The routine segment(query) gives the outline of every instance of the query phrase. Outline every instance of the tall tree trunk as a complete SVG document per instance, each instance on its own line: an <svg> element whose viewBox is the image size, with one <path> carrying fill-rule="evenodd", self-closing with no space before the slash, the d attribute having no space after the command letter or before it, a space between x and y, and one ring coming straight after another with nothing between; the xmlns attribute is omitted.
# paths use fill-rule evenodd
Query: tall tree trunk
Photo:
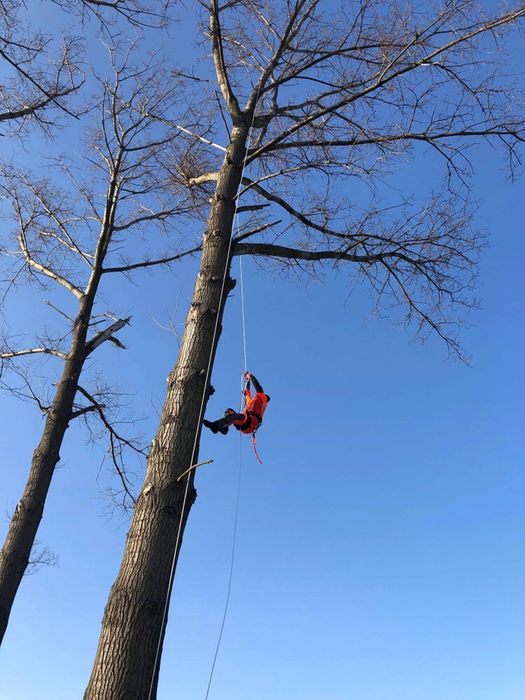
<svg viewBox="0 0 525 700"><path fill-rule="evenodd" d="M184 513L183 506L186 481L177 482L177 478L190 464L191 459L197 461L202 415L208 398L207 367L212 367L227 293L234 282L229 279L230 257L229 244L235 210L235 198L240 182L248 128L244 124L233 127L230 143L218 179L203 244L201 263L177 361L168 378L168 388L158 431L152 443L143 487L137 502L119 573L112 587L106 607L94 666L84 700L147 700L153 682L152 699L156 696L158 669L155 674L156 652L164 637L163 612L169 594L170 574L180 524L182 534L196 494L191 473ZM225 292L221 293L223 279L226 279Z"/></svg>
<svg viewBox="0 0 525 700"><path fill-rule="evenodd" d="M80 310L75 323L73 342L51 407L47 414L44 429L38 447L34 450L29 477L22 496L11 519L5 542L0 554L0 644L5 633L14 599L28 564L30 555L41 519L47 494L56 465L59 461L62 442L70 421L79 378L84 364L86 340L93 299L84 296L80 303Z"/></svg>

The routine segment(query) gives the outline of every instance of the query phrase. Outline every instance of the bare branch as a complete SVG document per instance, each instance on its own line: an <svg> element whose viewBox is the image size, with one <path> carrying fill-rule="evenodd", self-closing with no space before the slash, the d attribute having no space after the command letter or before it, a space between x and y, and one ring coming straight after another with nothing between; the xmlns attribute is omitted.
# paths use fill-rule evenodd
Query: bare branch
<svg viewBox="0 0 525 700"><path fill-rule="evenodd" d="M264 209L271 205L267 203L266 204L250 205L248 205L237 207L236 212L238 214L246 212L257 211L263 210Z"/></svg>
<svg viewBox="0 0 525 700"><path fill-rule="evenodd" d="M503 124L491 125L484 129L467 128L453 131L434 132L430 131L420 132L409 132L394 134L374 134L367 138L359 136L349 139L333 139L329 140L315 139L296 140L265 146L250 154L248 162L255 158L272 151L310 148L317 149L328 149L344 147L353 147L385 144L406 141L419 141L429 143L457 138L463 139L495 136L499 137L510 136L521 142L525 142L525 127L520 123L514 124Z"/></svg>
<svg viewBox="0 0 525 700"><path fill-rule="evenodd" d="M327 226L318 224L304 215L281 197L267 190L244 176L243 181L248 186L245 191L251 187L263 197L269 201L277 204L292 216L307 227L320 232L338 237L347 237L345 234L338 232Z"/></svg>
<svg viewBox="0 0 525 700"><path fill-rule="evenodd" d="M224 55L218 4L218 0L211 0L210 9L210 27L212 51L218 84L225 101L228 110L234 122L242 119L242 113L238 101L231 88L228 76Z"/></svg>
<svg viewBox="0 0 525 700"><path fill-rule="evenodd" d="M110 36L114 35L114 28L112 20L122 18L139 31L148 28L161 29L167 26L170 20L169 11L171 4L171 0L153 0L149 2L138 0L80 0L79 7L76 7L77 3L72 3L68 0L52 0L55 4L72 13L90 14L95 17Z"/></svg>
<svg viewBox="0 0 525 700"><path fill-rule="evenodd" d="M381 255L355 255L336 250L317 250L313 251L297 249L280 245L265 243L237 243L233 250L233 255L251 255L285 259L295 261L300 260L312 262L317 262L325 260L346 261L361 263L371 263L378 262L383 259ZM242 236L237 240L242 240Z"/></svg>
<svg viewBox="0 0 525 700"><path fill-rule="evenodd" d="M223 152L227 152L225 147L212 141L201 135L195 133L189 129L173 121L147 111L143 111L144 115L158 122L176 129L181 132L192 137L192 138L205 144L213 147Z"/></svg>
<svg viewBox="0 0 525 700"><path fill-rule="evenodd" d="M42 546L38 540L35 541L24 576L30 576L36 574L42 567L46 566L59 567L59 556L50 549L48 545Z"/></svg>
<svg viewBox="0 0 525 700"><path fill-rule="evenodd" d="M218 178L219 172L213 172L211 173L207 173L194 177L187 179L188 186L194 186L202 184L209 182L216 182Z"/></svg>
<svg viewBox="0 0 525 700"><path fill-rule="evenodd" d="M151 267L161 265L166 265L179 260L190 255L192 255L202 250L202 245L200 245L181 253L153 260L146 260L127 265L108 267L102 269L103 273L126 272L138 269Z"/></svg>
<svg viewBox="0 0 525 700"><path fill-rule="evenodd" d="M36 261L31 255L28 249L24 230L22 227L19 234L19 241L21 250L26 263L37 272L47 277L52 279L72 293L77 299L81 299L83 295L82 291L68 280L52 269Z"/></svg>
<svg viewBox="0 0 525 700"><path fill-rule="evenodd" d="M63 360L66 360L67 355L61 351L51 348L30 348L21 350L2 352L0 354L0 359L6 359L23 356L29 355L42 354L46 354L55 356Z"/></svg>
<svg viewBox="0 0 525 700"><path fill-rule="evenodd" d="M143 449L139 448L131 441L119 434L115 429L107 417L103 405L98 402L89 392L79 385L77 390L89 401L92 408L97 413L109 436L109 450L115 470L122 484L123 489L132 502L135 503L135 499L130 489L131 485L121 465L121 446L125 446L135 452L143 456L147 456L147 454ZM85 411L77 414L84 415Z"/></svg>
<svg viewBox="0 0 525 700"><path fill-rule="evenodd" d="M316 6L318 2L312 2L308 3L307 0L298 0L289 13L287 24L279 40L278 44L271 58L267 63L251 96L247 108L250 112L255 109L256 103L259 96L265 89L266 85L279 63L284 53L290 48L293 41L299 34L304 24L309 18ZM259 14L260 19L273 31L271 26L261 12Z"/></svg>
<svg viewBox="0 0 525 700"><path fill-rule="evenodd" d="M68 109L60 102L60 98L65 97L78 90L84 82L84 78L79 84L72 84L67 87L57 89L53 92L37 81L4 51L0 48L0 57L19 72L21 76L36 88L38 92L42 93L44 97L40 99L34 99L33 103L19 110L0 113L0 121L16 119L34 114L53 103L70 116L79 117Z"/></svg>
<svg viewBox="0 0 525 700"><path fill-rule="evenodd" d="M268 222L234 237L232 242L233 246L234 253L235 255L236 245L243 240L262 232L268 229L276 226L281 223L281 220L275 220L277 221Z"/></svg>
<svg viewBox="0 0 525 700"><path fill-rule="evenodd" d="M65 318L73 324L74 324L74 319L59 308L48 300L43 299L43 303L45 304L51 308L59 314Z"/></svg>
<svg viewBox="0 0 525 700"><path fill-rule="evenodd" d="M107 341L111 341L119 347L121 348L125 347L112 335L130 323L131 317L120 319L95 335L91 340L86 343L85 350L85 355L86 357L92 353L98 346Z"/></svg>
<svg viewBox="0 0 525 700"><path fill-rule="evenodd" d="M168 209L161 211L157 211L135 217L122 224L115 224L112 229L116 232L120 232L147 222L158 221L163 221L176 215L182 213L179 207Z"/></svg>
<svg viewBox="0 0 525 700"><path fill-rule="evenodd" d="M64 38L60 47L50 36L34 30L24 18L23 3L4 0L0 14L0 62L5 68L0 91L0 122L13 125L18 135L27 131L27 124L32 122L40 126L47 134L56 123L57 114L62 113L70 117L78 118L78 112L68 106L70 97L81 88L85 80L80 70L82 50L79 40L68 37Z"/></svg>

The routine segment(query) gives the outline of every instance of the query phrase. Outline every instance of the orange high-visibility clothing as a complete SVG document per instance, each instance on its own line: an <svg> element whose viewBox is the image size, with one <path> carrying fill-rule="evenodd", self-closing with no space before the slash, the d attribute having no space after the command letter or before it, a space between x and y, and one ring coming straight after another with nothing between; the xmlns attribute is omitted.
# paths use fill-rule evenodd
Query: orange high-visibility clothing
<svg viewBox="0 0 525 700"><path fill-rule="evenodd" d="M243 413L243 419L234 422L233 425L244 434L250 434L256 431L260 425L268 402L268 398L266 394L262 392L258 392L252 397L250 389L246 388L244 392L246 407Z"/></svg>

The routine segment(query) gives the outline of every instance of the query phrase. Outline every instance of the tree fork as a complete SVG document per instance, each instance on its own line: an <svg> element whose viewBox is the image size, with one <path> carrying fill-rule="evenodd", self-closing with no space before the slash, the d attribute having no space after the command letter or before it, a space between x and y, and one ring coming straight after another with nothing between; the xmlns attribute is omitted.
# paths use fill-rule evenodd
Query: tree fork
<svg viewBox="0 0 525 700"><path fill-rule="evenodd" d="M229 276L231 257L231 239L236 196L241 181L248 127L244 124L233 128L230 142L218 177L203 244L200 271L197 277L177 361L168 378L167 393L158 430L149 455L144 484L136 505L119 573L112 587L104 614L98 648L91 677L84 696L85 700L147 699L153 681L152 699L156 696L158 673L155 663L158 647L164 640L163 610L170 592L170 575L173 558L177 560L188 515L196 496L193 471L186 480L178 482L178 477L197 460L202 418L209 395L210 379L228 291L236 284ZM189 491L183 511L186 483ZM177 544L179 525L181 535Z"/></svg>

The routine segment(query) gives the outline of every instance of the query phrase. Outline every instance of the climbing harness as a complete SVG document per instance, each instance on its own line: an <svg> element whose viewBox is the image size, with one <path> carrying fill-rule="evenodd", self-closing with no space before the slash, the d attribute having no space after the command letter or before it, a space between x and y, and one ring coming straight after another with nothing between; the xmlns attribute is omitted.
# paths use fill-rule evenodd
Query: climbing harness
<svg viewBox="0 0 525 700"><path fill-rule="evenodd" d="M241 433L253 436L252 437L252 444L256 459L262 465L262 461L259 456L256 447L256 434L263 421L262 413L265 409L265 404L264 402L260 413L250 408L244 408L243 413L245 415L245 419L243 423L239 424L236 422L232 425ZM253 405L253 403L248 403L249 399L251 400L251 395L246 387L243 391L244 400L247 405ZM227 409L225 415L236 413L231 409ZM241 403L241 411L242 409L242 401Z"/></svg>

